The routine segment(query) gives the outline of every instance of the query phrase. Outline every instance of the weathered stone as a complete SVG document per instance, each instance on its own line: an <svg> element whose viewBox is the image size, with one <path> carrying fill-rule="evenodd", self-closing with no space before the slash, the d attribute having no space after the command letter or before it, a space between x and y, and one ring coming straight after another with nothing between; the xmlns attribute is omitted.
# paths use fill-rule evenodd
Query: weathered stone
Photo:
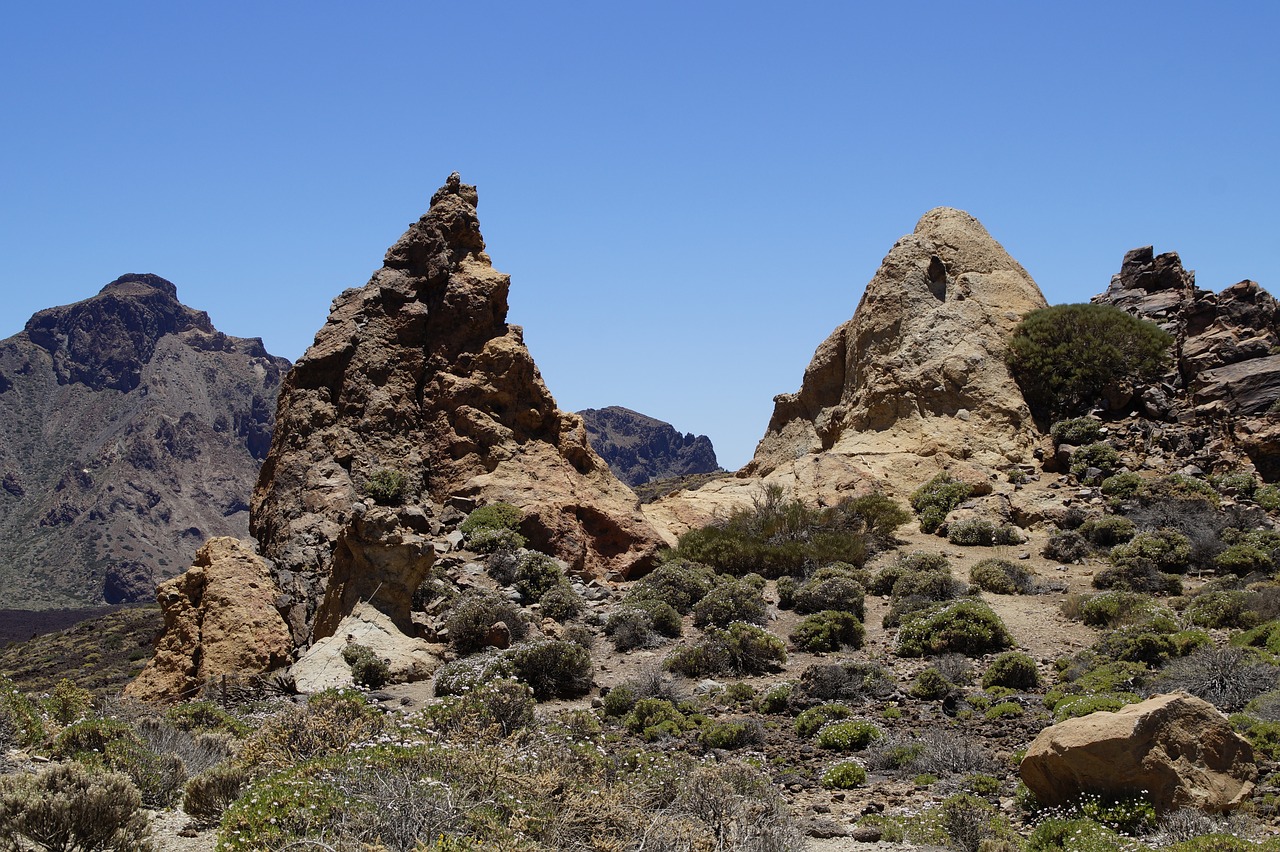
<svg viewBox="0 0 1280 852"><path fill-rule="evenodd" d="M191 569L157 588L157 597L164 611L165 626L154 657L124 691L124 696L142 701L173 702L194 698L206 683L223 675L255 675L273 671L289 664L293 648L288 628L273 604L279 594L266 564L246 543L227 537L211 539L198 551Z"/></svg>
<svg viewBox="0 0 1280 852"><path fill-rule="evenodd" d="M1163 813L1184 806L1219 812L1237 807L1250 794L1257 771L1249 743L1234 732L1224 716L1212 704L1183 693L1157 696L1114 712L1097 712L1045 728L1034 740L1020 766L1021 778L1044 806L1061 806L1084 794L1142 796Z"/></svg>
<svg viewBox="0 0 1280 852"><path fill-rule="evenodd" d="M271 560L300 630L294 640L305 643L335 566L335 552L366 483L390 470L404 478L400 500L410 507L427 499L459 506L504 500L525 511L520 530L532 546L563 558L576 573L627 575L649 565L661 540L639 511L635 495L617 480L589 445L581 417L558 410L524 344L520 328L506 324L509 277L493 269L479 229L475 188L461 183L456 174L432 197L430 210L398 240L366 287L342 292L314 343L285 380L280 397L276 435L253 497L250 527ZM341 607L320 619L319 637L344 614Z"/></svg>
<svg viewBox="0 0 1280 852"><path fill-rule="evenodd" d="M335 627L333 634L313 644L289 670L298 689L303 692L314 692L330 688L351 686L353 681L350 667L342 655L346 644L357 644L369 648L375 656L388 663L390 682L395 683L422 681L431 678L442 663L444 646L407 636L387 614L364 602L359 602Z"/></svg>

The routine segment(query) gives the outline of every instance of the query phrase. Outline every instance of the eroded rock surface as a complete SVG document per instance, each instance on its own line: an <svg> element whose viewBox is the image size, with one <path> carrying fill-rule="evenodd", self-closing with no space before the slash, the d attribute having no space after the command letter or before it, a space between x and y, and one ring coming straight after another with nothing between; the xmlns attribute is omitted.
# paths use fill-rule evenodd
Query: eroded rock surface
<svg viewBox="0 0 1280 852"><path fill-rule="evenodd" d="M1249 796L1257 772L1250 744L1233 731L1227 720L1213 705L1182 692L1153 697L1115 712L1100 711L1044 728L1031 744L1020 766L1021 777L1043 806L1063 806L1084 793L1127 796L1141 795L1162 812L1188 806L1213 811L1231 810Z"/></svg>
<svg viewBox="0 0 1280 852"><path fill-rule="evenodd" d="M369 479L390 472L405 479L401 499L409 507L431 500L507 501L525 510L521 531L533 546L561 557L578 573L629 573L650 563L660 539L638 510L636 496L620 483L590 446L581 417L558 410L524 344L520 328L506 323L509 277L493 268L478 224L476 190L453 175L433 197L429 211L388 250L383 265L363 288L345 291L335 299L327 323L285 381L280 397L275 437L254 494L250 525L265 555L273 560L297 640L319 639L337 622L327 614L316 629L316 614L335 569L335 552Z"/></svg>
<svg viewBox="0 0 1280 852"><path fill-rule="evenodd" d="M200 548L190 569L156 589L164 614L164 630L152 660L124 690L124 696L142 701L171 702L195 697L205 683L222 675L257 675L278 669L290 663L293 647L288 628L275 606L279 593L266 563L247 544L231 537L212 538Z"/></svg>

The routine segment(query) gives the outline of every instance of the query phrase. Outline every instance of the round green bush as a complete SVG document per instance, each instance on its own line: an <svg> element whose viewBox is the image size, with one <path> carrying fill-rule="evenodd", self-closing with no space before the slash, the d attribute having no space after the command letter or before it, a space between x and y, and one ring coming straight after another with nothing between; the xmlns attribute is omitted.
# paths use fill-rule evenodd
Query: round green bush
<svg viewBox="0 0 1280 852"><path fill-rule="evenodd" d="M865 785L867 780L867 774L865 769L854 761L842 761L829 768L823 775L821 779L822 786L829 789L838 789L842 790L851 789Z"/></svg>
<svg viewBox="0 0 1280 852"><path fill-rule="evenodd" d="M1138 559L1150 560L1158 571L1169 573L1185 573L1190 566L1192 557L1191 541L1187 536L1176 530L1168 528L1163 528L1153 531L1145 531L1137 534L1124 544L1117 545L1111 549L1109 557L1113 564L1119 567Z"/></svg>
<svg viewBox="0 0 1280 852"><path fill-rule="evenodd" d="M793 687L792 683L782 683L772 687L759 698L757 708L759 712L769 714L781 713L787 710Z"/></svg>
<svg viewBox="0 0 1280 852"><path fill-rule="evenodd" d="M828 610L807 616L799 622L790 635L790 639L797 649L810 652L824 652L837 651L844 647L855 649L862 647L865 639L865 630L863 624L852 613L836 610Z"/></svg>
<svg viewBox="0 0 1280 852"><path fill-rule="evenodd" d="M1009 595L1030 592L1033 586L1033 575L1029 569L1010 560L997 558L988 558L980 561L971 568L970 582L985 591L995 594Z"/></svg>
<svg viewBox="0 0 1280 852"><path fill-rule="evenodd" d="M584 605L583 599L572 587L568 582L560 582L544 592L539 601L541 614L558 622L566 622L576 617L582 612ZM680 616L676 615L677 621Z"/></svg>
<svg viewBox="0 0 1280 852"><path fill-rule="evenodd" d="M935 668L929 667L917 674L909 690L911 696L924 700L941 700L953 692L954 686Z"/></svg>
<svg viewBox="0 0 1280 852"><path fill-rule="evenodd" d="M865 617L865 588L845 572L827 573L830 569L823 568L796 589L794 595L794 609L802 614L819 612L825 610L838 610L853 614L861 622Z"/></svg>
<svg viewBox="0 0 1280 852"><path fill-rule="evenodd" d="M687 614L696 603L715 586L716 576L713 570L705 566L686 560L677 560L663 563L635 583L627 595L628 600L652 599L664 602L680 614Z"/></svg>
<svg viewBox="0 0 1280 852"><path fill-rule="evenodd" d="M984 688L997 687L1004 687L1021 690L1035 689L1039 684L1039 676L1034 660L1026 654L1011 650L998 656L984 674L982 684Z"/></svg>
<svg viewBox="0 0 1280 852"><path fill-rule="evenodd" d="M1134 537L1136 530L1135 524L1127 518L1115 515L1108 515L1101 518L1091 519L1082 524L1078 531L1095 546L1104 547L1110 547L1130 541Z"/></svg>
<svg viewBox="0 0 1280 852"><path fill-rule="evenodd" d="M508 652L514 676L531 687L538 701L553 698L574 698L585 694L591 689L593 665L589 651L578 644L562 640L544 640L517 647Z"/></svg>
<svg viewBox="0 0 1280 852"><path fill-rule="evenodd" d="M970 518L951 522L947 526L947 538L950 543L962 546L992 546L995 536L996 526L992 521L980 518Z"/></svg>
<svg viewBox="0 0 1280 852"><path fill-rule="evenodd" d="M446 619L446 626L451 644L462 655L486 648L490 628L500 620L509 628L512 639L517 640L525 636L528 628L517 606L500 594L487 590L476 589L468 592L460 598Z"/></svg>
<svg viewBox="0 0 1280 852"><path fill-rule="evenodd" d="M1055 422L1050 429L1050 434L1056 445L1081 446L1096 442L1102 438L1102 423L1093 417L1077 417Z"/></svg>
<svg viewBox="0 0 1280 852"><path fill-rule="evenodd" d="M699 742L705 749L716 749L731 750L762 743L764 739L764 728L758 720L746 718L711 721L703 727L699 734Z"/></svg>
<svg viewBox="0 0 1280 852"><path fill-rule="evenodd" d="M1069 304L1029 312L1015 330L1006 349L1006 362L1033 413L1049 421L1083 414L1111 388L1120 389L1154 379L1167 367L1167 353L1174 338L1153 324L1139 319L1116 307L1092 304Z"/></svg>
<svg viewBox="0 0 1280 852"><path fill-rule="evenodd" d="M920 531L932 534L943 523L947 514L970 496L972 488L967 484L954 479L944 472L938 474L911 494L909 501L919 518Z"/></svg>
<svg viewBox="0 0 1280 852"><path fill-rule="evenodd" d="M1064 530L1051 535L1042 551L1043 557L1067 564L1081 562L1091 553L1092 549L1082 534L1076 530Z"/></svg>
<svg viewBox="0 0 1280 852"><path fill-rule="evenodd" d="M1070 473L1082 482L1097 484L1113 474L1121 465L1119 454L1109 444L1098 442L1078 448L1071 456L1069 467ZM1098 470L1097 474L1090 474L1089 470Z"/></svg>
<svg viewBox="0 0 1280 852"><path fill-rule="evenodd" d="M846 719L827 723L817 733L816 744L821 748L846 752L864 749L874 741L880 739L883 735L879 728L869 722L853 719Z"/></svg>
<svg viewBox="0 0 1280 852"><path fill-rule="evenodd" d="M794 729L797 736L807 739L813 736L826 724L831 721L849 718L853 713L852 709L843 704L829 703L810 708L797 715L794 724Z"/></svg>
<svg viewBox="0 0 1280 852"><path fill-rule="evenodd" d="M693 606L694 624L702 629L709 626L724 627L733 622L763 623L767 616L767 606L759 590L751 584L739 579L724 578Z"/></svg>
<svg viewBox="0 0 1280 852"><path fill-rule="evenodd" d="M896 652L899 656L909 657L951 653L978 655L1002 650L1012 644L1012 639L1003 623L991 609L980 601L963 600L941 603L912 614L899 631Z"/></svg>
<svg viewBox="0 0 1280 852"><path fill-rule="evenodd" d="M1260 618L1257 612L1250 609L1250 598L1249 593L1237 590L1204 592L1193 597L1185 609L1185 615L1191 623L1201 627L1218 628L1247 629L1256 626Z"/></svg>

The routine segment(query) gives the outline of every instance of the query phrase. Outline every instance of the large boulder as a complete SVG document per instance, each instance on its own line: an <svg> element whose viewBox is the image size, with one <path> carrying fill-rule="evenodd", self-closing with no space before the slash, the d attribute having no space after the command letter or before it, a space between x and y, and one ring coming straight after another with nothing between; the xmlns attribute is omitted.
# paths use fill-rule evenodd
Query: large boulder
<svg viewBox="0 0 1280 852"><path fill-rule="evenodd" d="M335 299L327 323L282 385L274 439L253 495L250 527L264 555L273 561L298 645L324 638L350 610L352 594L337 609L320 608L340 566L338 552L368 483L379 479L403 483L387 503L509 502L525 511L521 528L530 545L560 557L578 574L627 576L650 565L661 539L640 513L637 499L591 448L581 417L558 409L522 339L521 328L507 323L509 277L493 268L478 224L476 188L462 183L455 172L433 197L429 211L387 251L383 265L363 288L347 290ZM384 528L376 537L389 542L401 536Z"/></svg>
<svg viewBox="0 0 1280 852"><path fill-rule="evenodd" d="M339 623L332 634L312 645L290 669L290 674L300 692L311 693L330 688L350 687L354 684L350 666L343 657L343 651L348 644L360 645L370 649L374 655L388 664L389 680L394 683L421 681L432 677L442 664L444 646L408 636L384 613L364 602L359 602Z"/></svg>
<svg viewBox="0 0 1280 852"><path fill-rule="evenodd" d="M1062 806L1084 794L1141 796L1163 813L1185 806L1220 812L1236 807L1251 794L1256 771L1251 745L1233 731L1225 717L1211 704L1182 692L1153 697L1115 712L1097 712L1047 727L1033 740L1019 768L1024 782L1044 806Z"/></svg>
<svg viewBox="0 0 1280 852"><path fill-rule="evenodd" d="M124 690L125 697L143 701L170 702L195 698L205 684L223 675L238 676L264 674L289 664L293 648L288 627L274 606L279 593L267 565L248 544L227 536L209 540L200 548L191 567L185 573L160 585L156 592L164 614L164 630L152 660Z"/></svg>

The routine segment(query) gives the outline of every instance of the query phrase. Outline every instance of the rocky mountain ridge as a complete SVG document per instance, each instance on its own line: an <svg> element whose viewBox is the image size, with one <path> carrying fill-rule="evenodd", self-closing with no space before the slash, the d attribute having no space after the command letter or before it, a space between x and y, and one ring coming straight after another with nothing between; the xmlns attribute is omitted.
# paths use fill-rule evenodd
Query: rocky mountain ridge
<svg viewBox="0 0 1280 852"><path fill-rule="evenodd" d="M89 300L36 312L19 334L0 342L0 554L0 576L10 608L62 608L151 600L158 581L185 570L206 536L247 534L249 493L270 442L278 385L290 362L267 353L260 340L231 337L214 328L207 314L179 303L175 285L158 276L132 274L115 279Z"/></svg>
<svg viewBox="0 0 1280 852"><path fill-rule="evenodd" d="M583 419L591 445L620 480L632 488L656 480L715 472L720 469L711 440L705 435L681 434L670 424L620 406L610 406L602 409L587 409L576 413Z"/></svg>

